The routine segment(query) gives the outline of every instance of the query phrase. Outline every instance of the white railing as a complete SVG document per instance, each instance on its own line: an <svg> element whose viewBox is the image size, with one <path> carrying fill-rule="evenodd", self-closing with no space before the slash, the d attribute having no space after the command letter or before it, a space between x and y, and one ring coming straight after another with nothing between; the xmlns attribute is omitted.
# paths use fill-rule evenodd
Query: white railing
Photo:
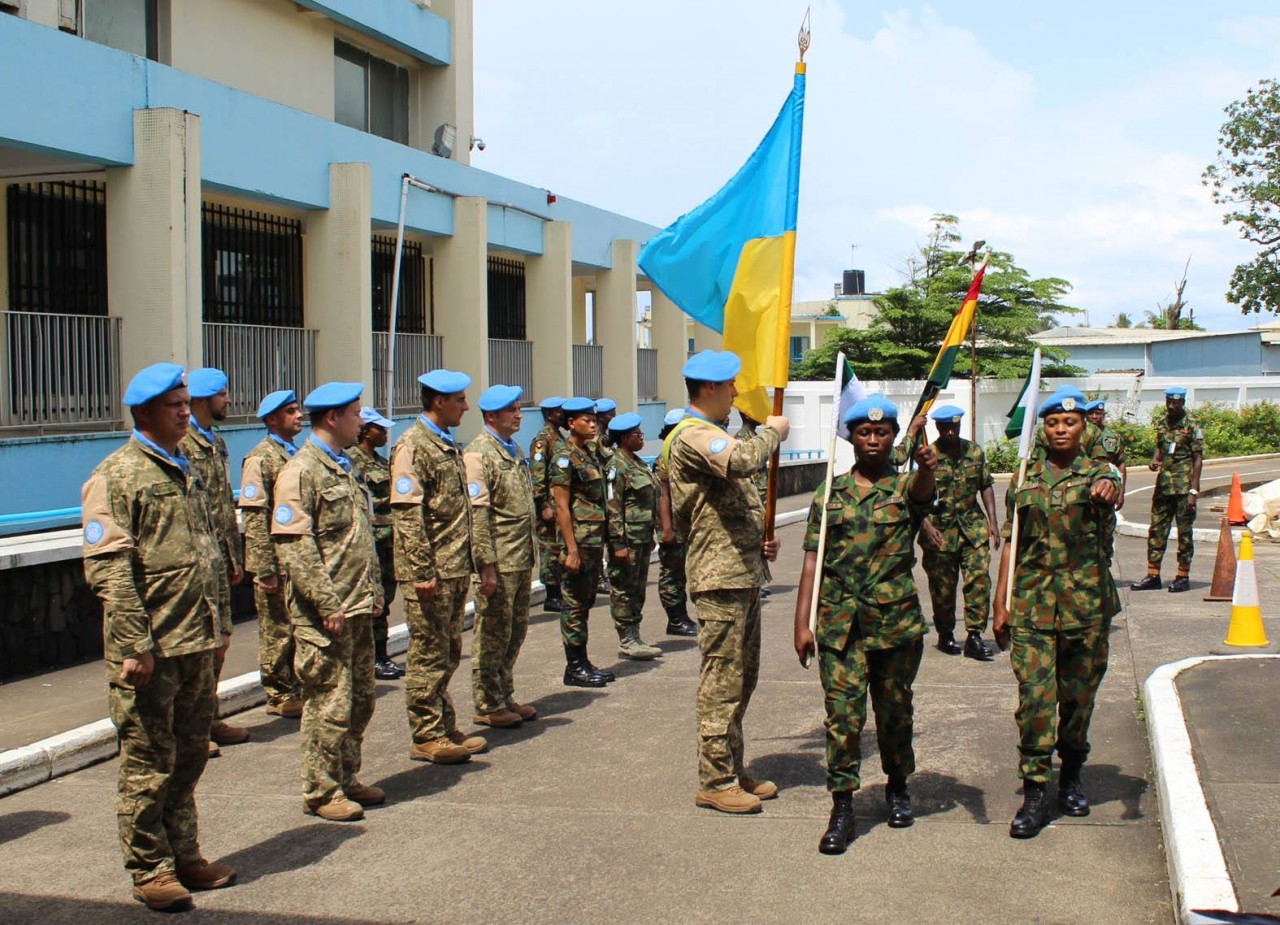
<svg viewBox="0 0 1280 925"><path fill-rule="evenodd" d="M533 399L533 345L531 341L495 339L488 340L489 360L489 379L491 383L520 386L524 389L522 403L529 404Z"/></svg>
<svg viewBox="0 0 1280 925"><path fill-rule="evenodd" d="M573 392L575 396L597 399L603 397L603 347L598 345L573 344Z"/></svg>
<svg viewBox="0 0 1280 925"><path fill-rule="evenodd" d="M203 360L205 365L223 370L228 375L230 404L228 414L234 417L253 417L264 394L280 389L293 389L300 398L316 386L316 330L300 328L215 323L203 323Z"/></svg>
<svg viewBox="0 0 1280 925"><path fill-rule="evenodd" d="M637 359L638 399L643 400L652 400L659 398L658 381L658 350L654 348L637 347Z"/></svg>
<svg viewBox="0 0 1280 925"><path fill-rule="evenodd" d="M423 373L443 367L443 338L438 335L398 333L395 343L394 382L394 407L397 412L411 412L421 410L421 387L417 380ZM373 332L374 403L379 410L387 408L387 362L388 334L384 332Z"/></svg>
<svg viewBox="0 0 1280 925"><path fill-rule="evenodd" d="M120 360L121 319L112 317L48 314L25 312L0 312L0 357L6 361L0 368L0 428L30 428L51 425L114 425L123 419Z"/></svg>

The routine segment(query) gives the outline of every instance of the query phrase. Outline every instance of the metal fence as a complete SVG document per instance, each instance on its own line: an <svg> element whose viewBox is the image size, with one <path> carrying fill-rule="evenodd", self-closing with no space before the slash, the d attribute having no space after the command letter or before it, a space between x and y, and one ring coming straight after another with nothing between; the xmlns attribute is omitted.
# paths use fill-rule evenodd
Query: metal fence
<svg viewBox="0 0 1280 925"><path fill-rule="evenodd" d="M230 401L229 416L250 417L254 415L263 396L269 392L280 389L294 389L301 398L316 385L316 353L317 331L310 329L253 325L203 323L203 364L223 370L227 374Z"/></svg>
<svg viewBox="0 0 1280 925"><path fill-rule="evenodd" d="M637 347L638 397L642 400L658 399L659 395L658 384L658 350L654 348Z"/></svg>
<svg viewBox="0 0 1280 925"><path fill-rule="evenodd" d="M573 344L573 392L575 396L597 399L603 397L603 347L599 345L591 345Z"/></svg>
<svg viewBox="0 0 1280 925"><path fill-rule="evenodd" d="M488 340L489 360L489 379L491 383L520 386L525 391L523 400L527 405L533 397L533 359L532 342L521 340L492 339Z"/></svg>
<svg viewBox="0 0 1280 925"><path fill-rule="evenodd" d="M107 287L105 183L96 181L12 184L6 194L7 255L9 271L9 310L106 317L107 313Z"/></svg>
<svg viewBox="0 0 1280 925"><path fill-rule="evenodd" d="M114 424L122 420L121 391L121 318L17 312L0 312L0 358L5 358L5 372L0 375L0 428L27 428L57 425Z"/></svg>
<svg viewBox="0 0 1280 925"><path fill-rule="evenodd" d="M394 407L397 412L413 412L421 409L421 388L417 380L419 374L443 367L443 338L438 335L400 333L395 337ZM373 347L374 402L378 409L387 408L386 384L388 337L387 332L373 332Z"/></svg>
<svg viewBox="0 0 1280 925"><path fill-rule="evenodd" d="M211 323L301 328L303 323L303 271L301 222L295 219L204 202L202 209L202 245L203 321Z"/></svg>

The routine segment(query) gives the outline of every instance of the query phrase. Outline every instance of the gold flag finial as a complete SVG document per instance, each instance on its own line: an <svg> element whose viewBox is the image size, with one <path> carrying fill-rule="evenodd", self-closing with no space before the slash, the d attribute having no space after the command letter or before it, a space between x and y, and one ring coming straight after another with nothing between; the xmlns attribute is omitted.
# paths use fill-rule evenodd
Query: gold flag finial
<svg viewBox="0 0 1280 925"><path fill-rule="evenodd" d="M803 62L804 56L811 44L810 15L811 8L807 7L805 16L799 31L798 36L799 58Z"/></svg>

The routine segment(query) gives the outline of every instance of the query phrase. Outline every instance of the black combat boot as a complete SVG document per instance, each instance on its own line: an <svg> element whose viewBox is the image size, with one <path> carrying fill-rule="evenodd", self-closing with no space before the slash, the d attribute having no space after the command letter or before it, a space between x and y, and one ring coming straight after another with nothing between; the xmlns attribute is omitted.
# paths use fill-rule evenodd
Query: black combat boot
<svg viewBox="0 0 1280 925"><path fill-rule="evenodd" d="M1075 817L1084 817L1090 815L1090 807L1081 782L1081 771L1084 763L1081 757L1064 758L1059 769L1058 792L1058 804L1064 815Z"/></svg>
<svg viewBox="0 0 1280 925"><path fill-rule="evenodd" d="M677 605L666 609L668 617L668 622L666 631L668 635L684 637L697 637L697 626L689 619L686 602L682 602Z"/></svg>
<svg viewBox="0 0 1280 925"><path fill-rule="evenodd" d="M564 685L569 686L596 688L605 687L606 682L603 677L596 674L589 669L585 656L585 647L565 645L566 665L564 676Z"/></svg>
<svg viewBox="0 0 1280 925"><path fill-rule="evenodd" d="M1022 839L1035 837L1049 823L1049 806L1046 794L1046 784L1024 780L1024 802L1010 825L1010 837Z"/></svg>
<svg viewBox="0 0 1280 925"><path fill-rule="evenodd" d="M937 647L942 653L952 656L956 656L961 654L963 650L960 644L956 642L953 632L939 632L939 636Z"/></svg>
<svg viewBox="0 0 1280 925"><path fill-rule="evenodd" d="M855 821L853 809L853 791L837 791L832 794L833 804L828 827L820 841L819 848L820 853L834 855L843 854L855 836Z"/></svg>
<svg viewBox="0 0 1280 925"><path fill-rule="evenodd" d="M556 585L545 585L545 596L543 606L544 612L549 612L560 613L563 609L563 600L560 586Z"/></svg>
<svg viewBox="0 0 1280 925"><path fill-rule="evenodd" d="M1186 592L1190 590L1189 576L1176 576L1169 586L1168 591L1174 593Z"/></svg>
<svg viewBox="0 0 1280 925"><path fill-rule="evenodd" d="M1131 590L1143 591L1148 590L1159 590L1162 586L1162 582L1159 575L1148 574L1141 581L1130 584Z"/></svg>
<svg viewBox="0 0 1280 925"><path fill-rule="evenodd" d="M587 652L587 648L585 645L581 647L583 660L587 669L596 676L600 678L606 683L611 683L616 680L616 676L612 671L605 669L601 669L590 662Z"/></svg>
<svg viewBox="0 0 1280 925"><path fill-rule="evenodd" d="M888 808L888 826L892 828L905 828L913 825L914 817L910 802L910 798L905 778L891 777L886 786L885 797Z"/></svg>
<svg viewBox="0 0 1280 925"><path fill-rule="evenodd" d="M991 661L994 657L994 652L983 640L980 633L970 630L963 648L964 657L981 661Z"/></svg>

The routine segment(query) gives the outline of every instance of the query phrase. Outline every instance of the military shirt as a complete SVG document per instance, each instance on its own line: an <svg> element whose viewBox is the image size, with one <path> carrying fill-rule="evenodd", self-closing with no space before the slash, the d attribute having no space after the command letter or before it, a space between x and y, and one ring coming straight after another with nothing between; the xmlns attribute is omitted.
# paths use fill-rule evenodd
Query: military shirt
<svg viewBox="0 0 1280 925"><path fill-rule="evenodd" d="M912 501L909 491L917 473L897 473L890 468L871 486L858 486L851 471L834 479L827 507L827 533L819 598L816 640L819 645L843 650L850 640L861 639L867 649L876 650L900 646L924 635L925 625L912 570L916 561L914 540L930 504ZM818 486L810 510L803 548L807 552L818 551L825 484Z"/></svg>
<svg viewBox="0 0 1280 925"><path fill-rule="evenodd" d="M552 464L558 451L562 438L558 428L548 423L538 432L530 446L530 468L534 489L535 504L539 510L552 505L550 482L553 470Z"/></svg>
<svg viewBox="0 0 1280 925"><path fill-rule="evenodd" d="M220 646L220 635L231 633L230 614L221 612L218 602L225 577L222 554L202 477L193 469L189 474L134 438L99 462L82 488L83 546L86 580L103 605L104 656L112 662L150 652L159 657L172 657L211 650Z"/></svg>
<svg viewBox="0 0 1280 925"><path fill-rule="evenodd" d="M194 424L189 424L187 433L178 446L204 482L209 499L210 510L220 545L229 564L236 567L241 565L243 557L241 537L229 475L229 453L222 437L214 432L212 443L197 431Z"/></svg>
<svg viewBox="0 0 1280 925"><path fill-rule="evenodd" d="M625 452L617 452L613 456L606 478L608 485L608 507L611 514L609 544L614 550L651 544L658 524L658 509L659 487L656 477L640 460L629 458Z"/></svg>
<svg viewBox="0 0 1280 925"><path fill-rule="evenodd" d="M989 470L982 447L960 437L960 453L954 458L936 442L932 446L938 461L935 476L937 487L937 500L929 519L942 535L942 552L958 552L962 541L971 546L980 546L988 542L987 519L979 500L981 493L993 486L994 480Z"/></svg>
<svg viewBox="0 0 1280 925"><path fill-rule="evenodd" d="M287 451L268 435L253 448L243 461L239 502L244 522L245 568L260 580L277 575L279 570L275 547L271 538L270 519L274 506L274 485L279 472L290 459Z"/></svg>
<svg viewBox="0 0 1280 925"><path fill-rule="evenodd" d="M1161 462L1155 490L1156 495L1177 495L1190 493L1194 454L1203 454L1203 440L1201 428L1185 413L1175 425L1164 420L1156 425L1155 434L1156 445L1162 450Z"/></svg>
<svg viewBox="0 0 1280 925"><path fill-rule="evenodd" d="M758 588L764 580L763 540L765 531L765 506L751 479L780 444L779 432L763 425L751 439L738 441L714 424L700 420L669 435L669 456L667 465L673 516L678 533L687 538L686 572L690 592Z"/></svg>
<svg viewBox="0 0 1280 925"><path fill-rule="evenodd" d="M375 541L379 546L390 544L393 538L393 523L390 502L390 466L388 461L380 454L375 451L368 451L358 444L347 450L347 455L354 470L363 476L364 482L373 502L373 515L372 522Z"/></svg>
<svg viewBox="0 0 1280 925"><path fill-rule="evenodd" d="M381 578L371 524L372 501L359 475L348 471L308 439L277 477L271 529L287 579L286 591L291 621L298 636L321 647L330 641L321 624L324 618L342 610L347 617L372 614L381 592Z"/></svg>
<svg viewBox="0 0 1280 925"><path fill-rule="evenodd" d="M398 581L426 582L436 578L449 579L468 576L472 571L470 502L461 452L454 442L447 441L428 428L419 416L396 441L391 458L391 503L394 521L396 576Z"/></svg>
<svg viewBox="0 0 1280 925"><path fill-rule="evenodd" d="M1068 468L1055 476L1044 457L1032 457L1021 486L1008 492L1006 499L1007 518L1002 528L1002 538L1009 541L1016 503L1019 535L1010 612L1011 625L1047 630L1079 629L1108 619L1119 611L1119 599L1104 551L1101 531L1104 520L1112 516L1113 506L1093 502L1090 491L1095 482L1109 480L1119 489L1119 478L1113 466L1086 457L1082 451Z"/></svg>
<svg viewBox="0 0 1280 925"><path fill-rule="evenodd" d="M753 483L761 497L764 498L767 492L768 480L767 460L766 465L758 471L753 478ZM735 435L735 439L741 441L754 436L754 431L744 425Z"/></svg>
<svg viewBox="0 0 1280 925"><path fill-rule="evenodd" d="M535 514L532 482L527 461L517 444L513 455L493 434L484 430L468 444L464 453L464 465L471 508L472 548L476 568L492 565L500 572L516 572L534 568L534 532Z"/></svg>
<svg viewBox="0 0 1280 925"><path fill-rule="evenodd" d="M597 453L593 453L586 445L580 447L566 439L561 444L551 465L552 473L550 483L552 487L562 487L568 490L574 538L578 546L604 546L611 531L608 507L606 474Z"/></svg>

